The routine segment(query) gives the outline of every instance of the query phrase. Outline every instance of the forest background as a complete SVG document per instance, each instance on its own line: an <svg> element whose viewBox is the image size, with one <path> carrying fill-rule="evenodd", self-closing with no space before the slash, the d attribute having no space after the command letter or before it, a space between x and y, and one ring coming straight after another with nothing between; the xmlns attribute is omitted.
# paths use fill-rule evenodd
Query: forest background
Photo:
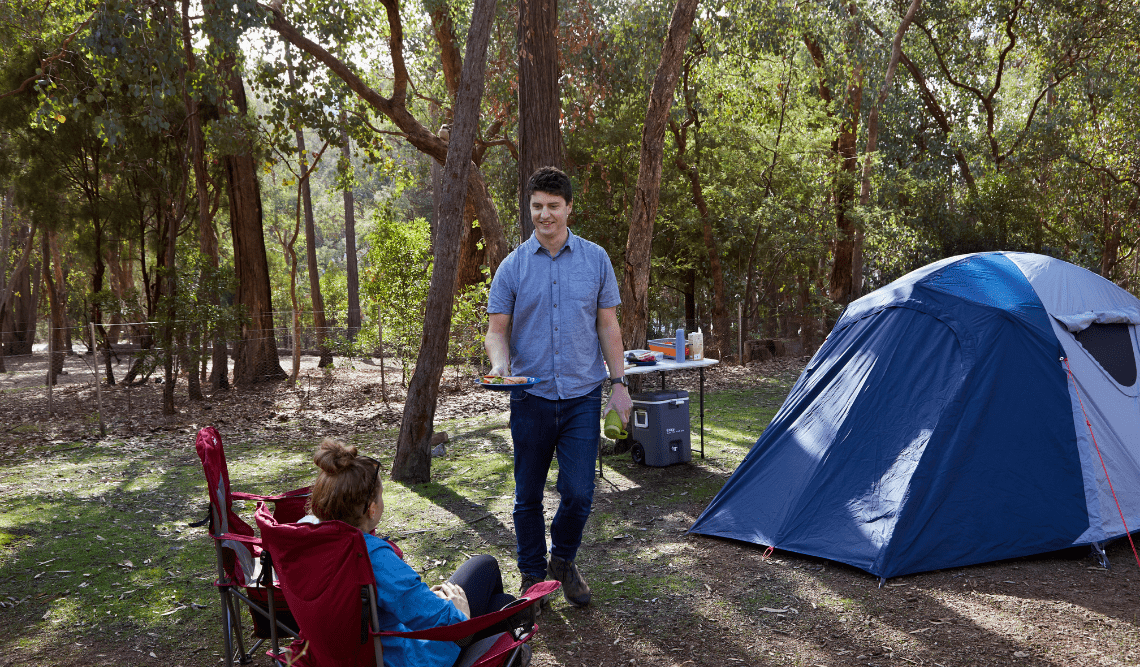
<svg viewBox="0 0 1140 667"><path fill-rule="evenodd" d="M437 387L445 364L480 375L487 288L500 260L531 233L519 182L542 164L562 165L576 184L572 230L608 250L623 288L623 328L628 349L678 329L704 329L708 356L739 360L744 339L779 338L810 355L849 301L935 259L981 250L1022 250L1054 255L1092 270L1137 293L1140 282L1140 3L1052 0L856 2L530 0L507 3L431 0L283 3L148 0L10 0L0 5L0 358L31 354L34 342L50 342L56 371L76 344L100 350L105 383L138 382L164 374L168 412L182 376L191 401L228 386L297 379L301 350L317 350L322 360L378 353L398 360L409 389L393 477L425 480ZM113 377L114 349L129 349L135 358L126 377ZM291 373L279 360L292 351Z"/></svg>

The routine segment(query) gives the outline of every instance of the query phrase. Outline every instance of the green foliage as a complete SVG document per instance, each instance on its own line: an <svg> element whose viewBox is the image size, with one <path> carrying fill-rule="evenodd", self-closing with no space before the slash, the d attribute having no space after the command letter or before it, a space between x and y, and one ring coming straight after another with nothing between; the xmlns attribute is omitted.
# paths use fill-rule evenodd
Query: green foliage
<svg viewBox="0 0 1140 667"><path fill-rule="evenodd" d="M488 322L486 307L491 281L488 279L457 294L453 303L451 330L449 340L449 357L457 364L470 363L482 367L485 356L483 344Z"/></svg>
<svg viewBox="0 0 1140 667"><path fill-rule="evenodd" d="M213 205L225 231L226 198L197 203L188 164L185 95L201 104L212 196L225 182L222 156L241 149L260 160L267 246L278 328L291 326L288 264L281 248L294 228L297 176L326 142L329 152L310 176L316 225L315 254L330 325L344 327L347 302L342 192L351 187L361 223L364 327L356 340L334 339L336 350L353 355L374 347L381 326L387 348L412 359L423 335L422 308L430 277L431 163L315 58L292 49L288 59L276 34L251 32L266 16L253 0L217 5L188 17L196 68L191 72L182 41L180 6L108 0L50 5L14 0L0 5L0 96L30 80L23 93L0 97L0 188L13 187L18 218L61 233L66 255L69 315L78 321L93 302L132 321L157 317L155 265L168 219L179 228L178 284L193 285L196 208ZM1129 3L964 2L923 6L902 45L909 61L900 65L879 115L878 151L871 158L870 200L847 211L863 235L865 292L939 257L978 250L1017 249L1054 254L1098 270L1135 290L1140 206L1140 62L1135 57L1140 13ZM842 307L829 299L840 185L860 185L857 174L842 171L833 145L842 126L855 127L857 160L864 161L870 109L875 106L903 4L728 0L699 5L666 132L650 281L650 336L683 324L687 301L706 330L713 306L711 253L721 261L728 311L743 303L754 335L784 336L820 328ZM605 247L621 277L646 106L674 3L575 0L558 8L565 167L575 181L574 232ZM511 246L517 245L517 57L514 7L497 8L480 127L480 165ZM285 5L287 18L385 96L393 93L388 17L381 2L317 2ZM409 76L408 111L432 131L451 115L432 14L449 16L462 51L470 5L411 0L399 6ZM456 296L450 358L479 359L486 286ZM227 97L223 64L242 44L253 109L244 117ZM304 236L298 239L297 295L305 328L312 323ZM130 285L94 284L98 266L116 258L129 269ZM195 304L179 302L177 320L202 321ZM694 202L694 173L709 211L703 216ZM303 130L309 152L297 157L296 129ZM345 137L352 142L352 159L340 156ZM222 231L223 264L231 242Z"/></svg>
<svg viewBox="0 0 1140 667"><path fill-rule="evenodd" d="M366 237L367 252L361 278L362 300L379 305L379 316L386 350L396 349L401 357L414 356L424 332L424 306L430 281L432 261L429 251L430 239L430 228L426 219L399 220L390 207L381 206L373 214L374 231Z"/></svg>

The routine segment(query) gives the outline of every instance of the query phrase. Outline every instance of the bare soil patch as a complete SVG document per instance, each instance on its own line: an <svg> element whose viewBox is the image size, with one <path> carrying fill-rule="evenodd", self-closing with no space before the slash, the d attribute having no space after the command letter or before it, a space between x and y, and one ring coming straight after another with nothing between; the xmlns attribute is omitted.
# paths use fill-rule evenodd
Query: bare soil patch
<svg viewBox="0 0 1140 667"><path fill-rule="evenodd" d="M560 600L543 616L533 664L542 666L729 665L1115 666L1140 664L1137 612L1140 571L1126 540L1108 547L1112 569L1105 570L1081 550L902 577L885 582L845 565L745 544L690 535L686 531L739 462L743 449L724 433L727 418L740 418L740 401L775 411L804 360L776 360L746 367L715 367L706 372L707 458L663 469L635 466L626 455L607 456L579 565L594 589L595 604L576 610ZM319 436L332 435L367 444L368 449L390 457L404 396L391 361L382 387L376 360L339 361L336 370L322 372L308 357L298 389L279 384L251 390L230 390L192 404L180 386L177 416L161 416L161 385L104 388L106 437L99 436L94 386L76 371L72 382L54 390L55 415L49 415L42 383L32 383L34 358L20 364L21 372L0 377L0 503L30 502L21 485L31 466L53 466L97 443L118 442L123 457L138 459L140 470L160 466L194 475L193 432L202 425L218 425L237 459L253 457L254 445L239 449L237 442L297 442L290 451L300 462ZM11 537L0 549L0 624L8 630L0 648L0 665L158 664L217 665L220 640L208 571L182 571L177 550L166 553L155 583L183 586L161 604L188 606L159 625L124 618L65 629L51 625L51 603L63 593L31 578L50 567L16 560L17 550L39 548L55 539L56 528L39 524L4 526L0 510L0 530ZM412 489L439 517L460 527L437 539L409 531L403 538L410 552L496 553L512 586L516 585L509 503L492 483L482 495L440 492L436 487ZM436 417L451 437L450 454L432 467L441 484L463 480L466 461L510 451L505 429L507 395L475 389L471 377L448 372ZM109 515L159 533L173 548L210 549L201 529L185 528L205 507L199 491L173 485L147 492L104 496ZM44 505L59 500L83 474L79 464L42 495ZM311 471L300 468L273 478L274 488L303 484ZM412 555L426 579L455 567ZM668 385L697 391L696 372L668 378ZM727 395L739 397L737 404L716 401ZM124 553L138 568L143 557Z"/></svg>

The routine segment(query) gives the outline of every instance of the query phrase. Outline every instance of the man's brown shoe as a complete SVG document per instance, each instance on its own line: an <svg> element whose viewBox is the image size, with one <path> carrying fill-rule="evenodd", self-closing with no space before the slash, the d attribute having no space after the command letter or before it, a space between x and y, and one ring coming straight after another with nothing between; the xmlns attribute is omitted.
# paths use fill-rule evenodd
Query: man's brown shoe
<svg viewBox="0 0 1140 667"><path fill-rule="evenodd" d="M587 606L591 598L591 592L589 586L582 577L576 565L572 562L563 560L552 554L550 558L548 569L548 578L557 580L562 583L562 587L566 600L571 604L577 607Z"/></svg>
<svg viewBox="0 0 1140 667"><path fill-rule="evenodd" d="M546 579L524 574L522 578L519 595L520 598L524 596L529 589L536 584L540 583ZM533 615L532 622L539 616L544 608L548 607L549 603L549 597L547 596L540 601L529 608Z"/></svg>

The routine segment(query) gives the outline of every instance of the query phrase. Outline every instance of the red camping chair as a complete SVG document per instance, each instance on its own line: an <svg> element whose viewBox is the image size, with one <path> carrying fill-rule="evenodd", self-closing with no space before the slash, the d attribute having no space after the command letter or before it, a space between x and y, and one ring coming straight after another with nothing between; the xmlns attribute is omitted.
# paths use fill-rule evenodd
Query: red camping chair
<svg viewBox="0 0 1140 667"><path fill-rule="evenodd" d="M374 575L363 534L358 529L336 520L319 523L280 523L262 503L255 515L266 550L272 554L272 566L301 632L290 648L291 657L273 656L279 660L300 667L373 667L384 664L380 637L389 636L444 641L458 641L489 628L504 633L471 667L518 667L519 648L537 632L537 627L523 611L560 587L557 581L542 582L531 587L523 597L500 610L459 623L415 632L377 632L378 614Z"/></svg>
<svg viewBox="0 0 1140 667"><path fill-rule="evenodd" d="M219 433L213 426L199 430L196 441L196 450L202 462L210 500L209 532L214 544L219 578L214 582L221 595L225 665L248 664L258 647L267 639L275 640L279 632L286 636L296 636L295 624L281 596L273 597L274 588L269 579L270 568L263 568L264 553L252 528L233 511L233 499L267 501L275 503L275 516L282 521L296 521L305 515L305 506L309 492L308 487L273 496L267 496L231 491L227 462ZM257 639L249 650L245 650L239 610L239 600L248 607L253 623L252 635ZM271 606L277 608L273 615L268 611Z"/></svg>

